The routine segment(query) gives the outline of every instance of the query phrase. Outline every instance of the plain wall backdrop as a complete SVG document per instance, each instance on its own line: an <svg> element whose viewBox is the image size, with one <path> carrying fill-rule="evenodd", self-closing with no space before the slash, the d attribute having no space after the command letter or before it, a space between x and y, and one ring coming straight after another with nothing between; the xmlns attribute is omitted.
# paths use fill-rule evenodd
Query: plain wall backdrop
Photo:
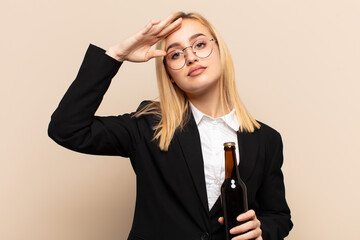
<svg viewBox="0 0 360 240"><path fill-rule="evenodd" d="M360 0L307 0L177 1L160 0L146 1L105 0L101 1L0 0L0 70L1 82L0 93L1 121L0 149L0 240L115 240L126 239L131 226L135 196L135 176L127 158L84 155L61 148L47 136L47 127L52 113L77 74L88 45L92 43L105 49L139 30L151 19L161 19L178 10L200 12L213 23L226 41L234 59L239 93L246 106L255 118L277 129L283 136L285 161L283 166L287 198L295 225L288 238L292 240L317 239L355 239L360 226L358 218L360 212L359 173L360 71ZM143 99L153 99L158 97L153 59L145 64L124 63L111 85L98 111L97 115L116 115L133 111Z"/></svg>

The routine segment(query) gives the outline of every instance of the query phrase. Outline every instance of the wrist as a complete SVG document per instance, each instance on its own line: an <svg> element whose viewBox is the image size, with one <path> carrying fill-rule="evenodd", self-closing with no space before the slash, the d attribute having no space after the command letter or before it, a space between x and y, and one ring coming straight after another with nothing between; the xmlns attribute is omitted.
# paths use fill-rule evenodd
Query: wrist
<svg viewBox="0 0 360 240"><path fill-rule="evenodd" d="M121 54L117 53L119 52L117 51L112 47L110 47L110 49L109 47L105 53L116 60L120 62L122 62L126 60L125 56Z"/></svg>

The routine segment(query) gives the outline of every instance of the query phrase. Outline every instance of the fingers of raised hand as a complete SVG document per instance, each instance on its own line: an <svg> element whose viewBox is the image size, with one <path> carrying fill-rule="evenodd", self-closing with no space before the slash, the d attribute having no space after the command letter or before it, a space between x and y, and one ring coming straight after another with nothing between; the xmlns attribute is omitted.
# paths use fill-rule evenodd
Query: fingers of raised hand
<svg viewBox="0 0 360 240"><path fill-rule="evenodd" d="M174 16L175 15L171 14L170 15L161 21L158 26L161 30L162 29L166 26L173 20Z"/></svg>
<svg viewBox="0 0 360 240"><path fill-rule="evenodd" d="M178 19L163 29L159 34L162 38L164 38L168 36L179 29L181 26L182 18L178 18Z"/></svg>
<svg viewBox="0 0 360 240"><path fill-rule="evenodd" d="M144 28L141 32L141 34L145 34L149 32L153 27L154 25L158 25L160 22L160 20L150 20L149 22Z"/></svg>
<svg viewBox="0 0 360 240"><path fill-rule="evenodd" d="M178 19L172 23L170 23L173 18L174 18L172 13L170 16L169 16L165 19L161 21L157 20L151 20L140 33L142 36L147 35L154 37L163 38L167 36L178 29L182 20L181 18Z"/></svg>

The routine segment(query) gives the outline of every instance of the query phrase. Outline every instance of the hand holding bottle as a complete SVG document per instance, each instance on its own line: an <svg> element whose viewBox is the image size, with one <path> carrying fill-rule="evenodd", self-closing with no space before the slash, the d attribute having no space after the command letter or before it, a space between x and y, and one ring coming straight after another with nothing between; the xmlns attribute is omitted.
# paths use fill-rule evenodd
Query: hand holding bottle
<svg viewBox="0 0 360 240"><path fill-rule="evenodd" d="M142 62L146 62L152 58L164 56L166 55L166 52L162 50L157 50L149 51L152 46L162 39L166 38L169 35L180 28L182 19L180 18L173 22L174 23L169 24L174 18L173 14L172 14L162 21L158 20L152 20L142 29L136 33L131 36L127 38L123 41L109 48L105 53L119 61Z"/></svg>
<svg viewBox="0 0 360 240"><path fill-rule="evenodd" d="M249 239L262 240L262 231L260 227L261 223L260 222L257 218L254 210L250 210L242 214L237 217L237 221L241 222L245 222L235 227L230 230L230 233L234 235L239 235L232 239L237 240L242 240ZM223 224L224 220L223 217L218 218L219 223Z"/></svg>

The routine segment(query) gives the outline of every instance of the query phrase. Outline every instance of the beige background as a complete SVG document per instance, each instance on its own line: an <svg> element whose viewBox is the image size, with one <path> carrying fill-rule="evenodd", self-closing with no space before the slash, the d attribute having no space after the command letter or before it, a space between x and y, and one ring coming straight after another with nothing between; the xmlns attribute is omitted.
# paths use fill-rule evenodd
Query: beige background
<svg viewBox="0 0 360 240"><path fill-rule="evenodd" d="M247 107L256 118L276 128L283 135L285 162L283 167L288 199L295 226L288 239L294 240L315 239L357 239L359 227L359 146L360 32L360 0L273 0L243 1L134 1L106 0L102 1L0 0L0 66L1 85L0 92L1 126L0 149L0 240L117 240L126 238L131 225L135 195L135 179L129 161L123 158L84 155L64 149L47 137L47 127L52 113L76 75L89 43L106 48L138 30L153 18L163 18L173 11L182 10L200 12L218 28L232 52L236 68L239 91ZM141 64L125 63L115 78L97 114L104 115L115 115L135 110L142 99L154 99L157 95L153 61Z"/></svg>

